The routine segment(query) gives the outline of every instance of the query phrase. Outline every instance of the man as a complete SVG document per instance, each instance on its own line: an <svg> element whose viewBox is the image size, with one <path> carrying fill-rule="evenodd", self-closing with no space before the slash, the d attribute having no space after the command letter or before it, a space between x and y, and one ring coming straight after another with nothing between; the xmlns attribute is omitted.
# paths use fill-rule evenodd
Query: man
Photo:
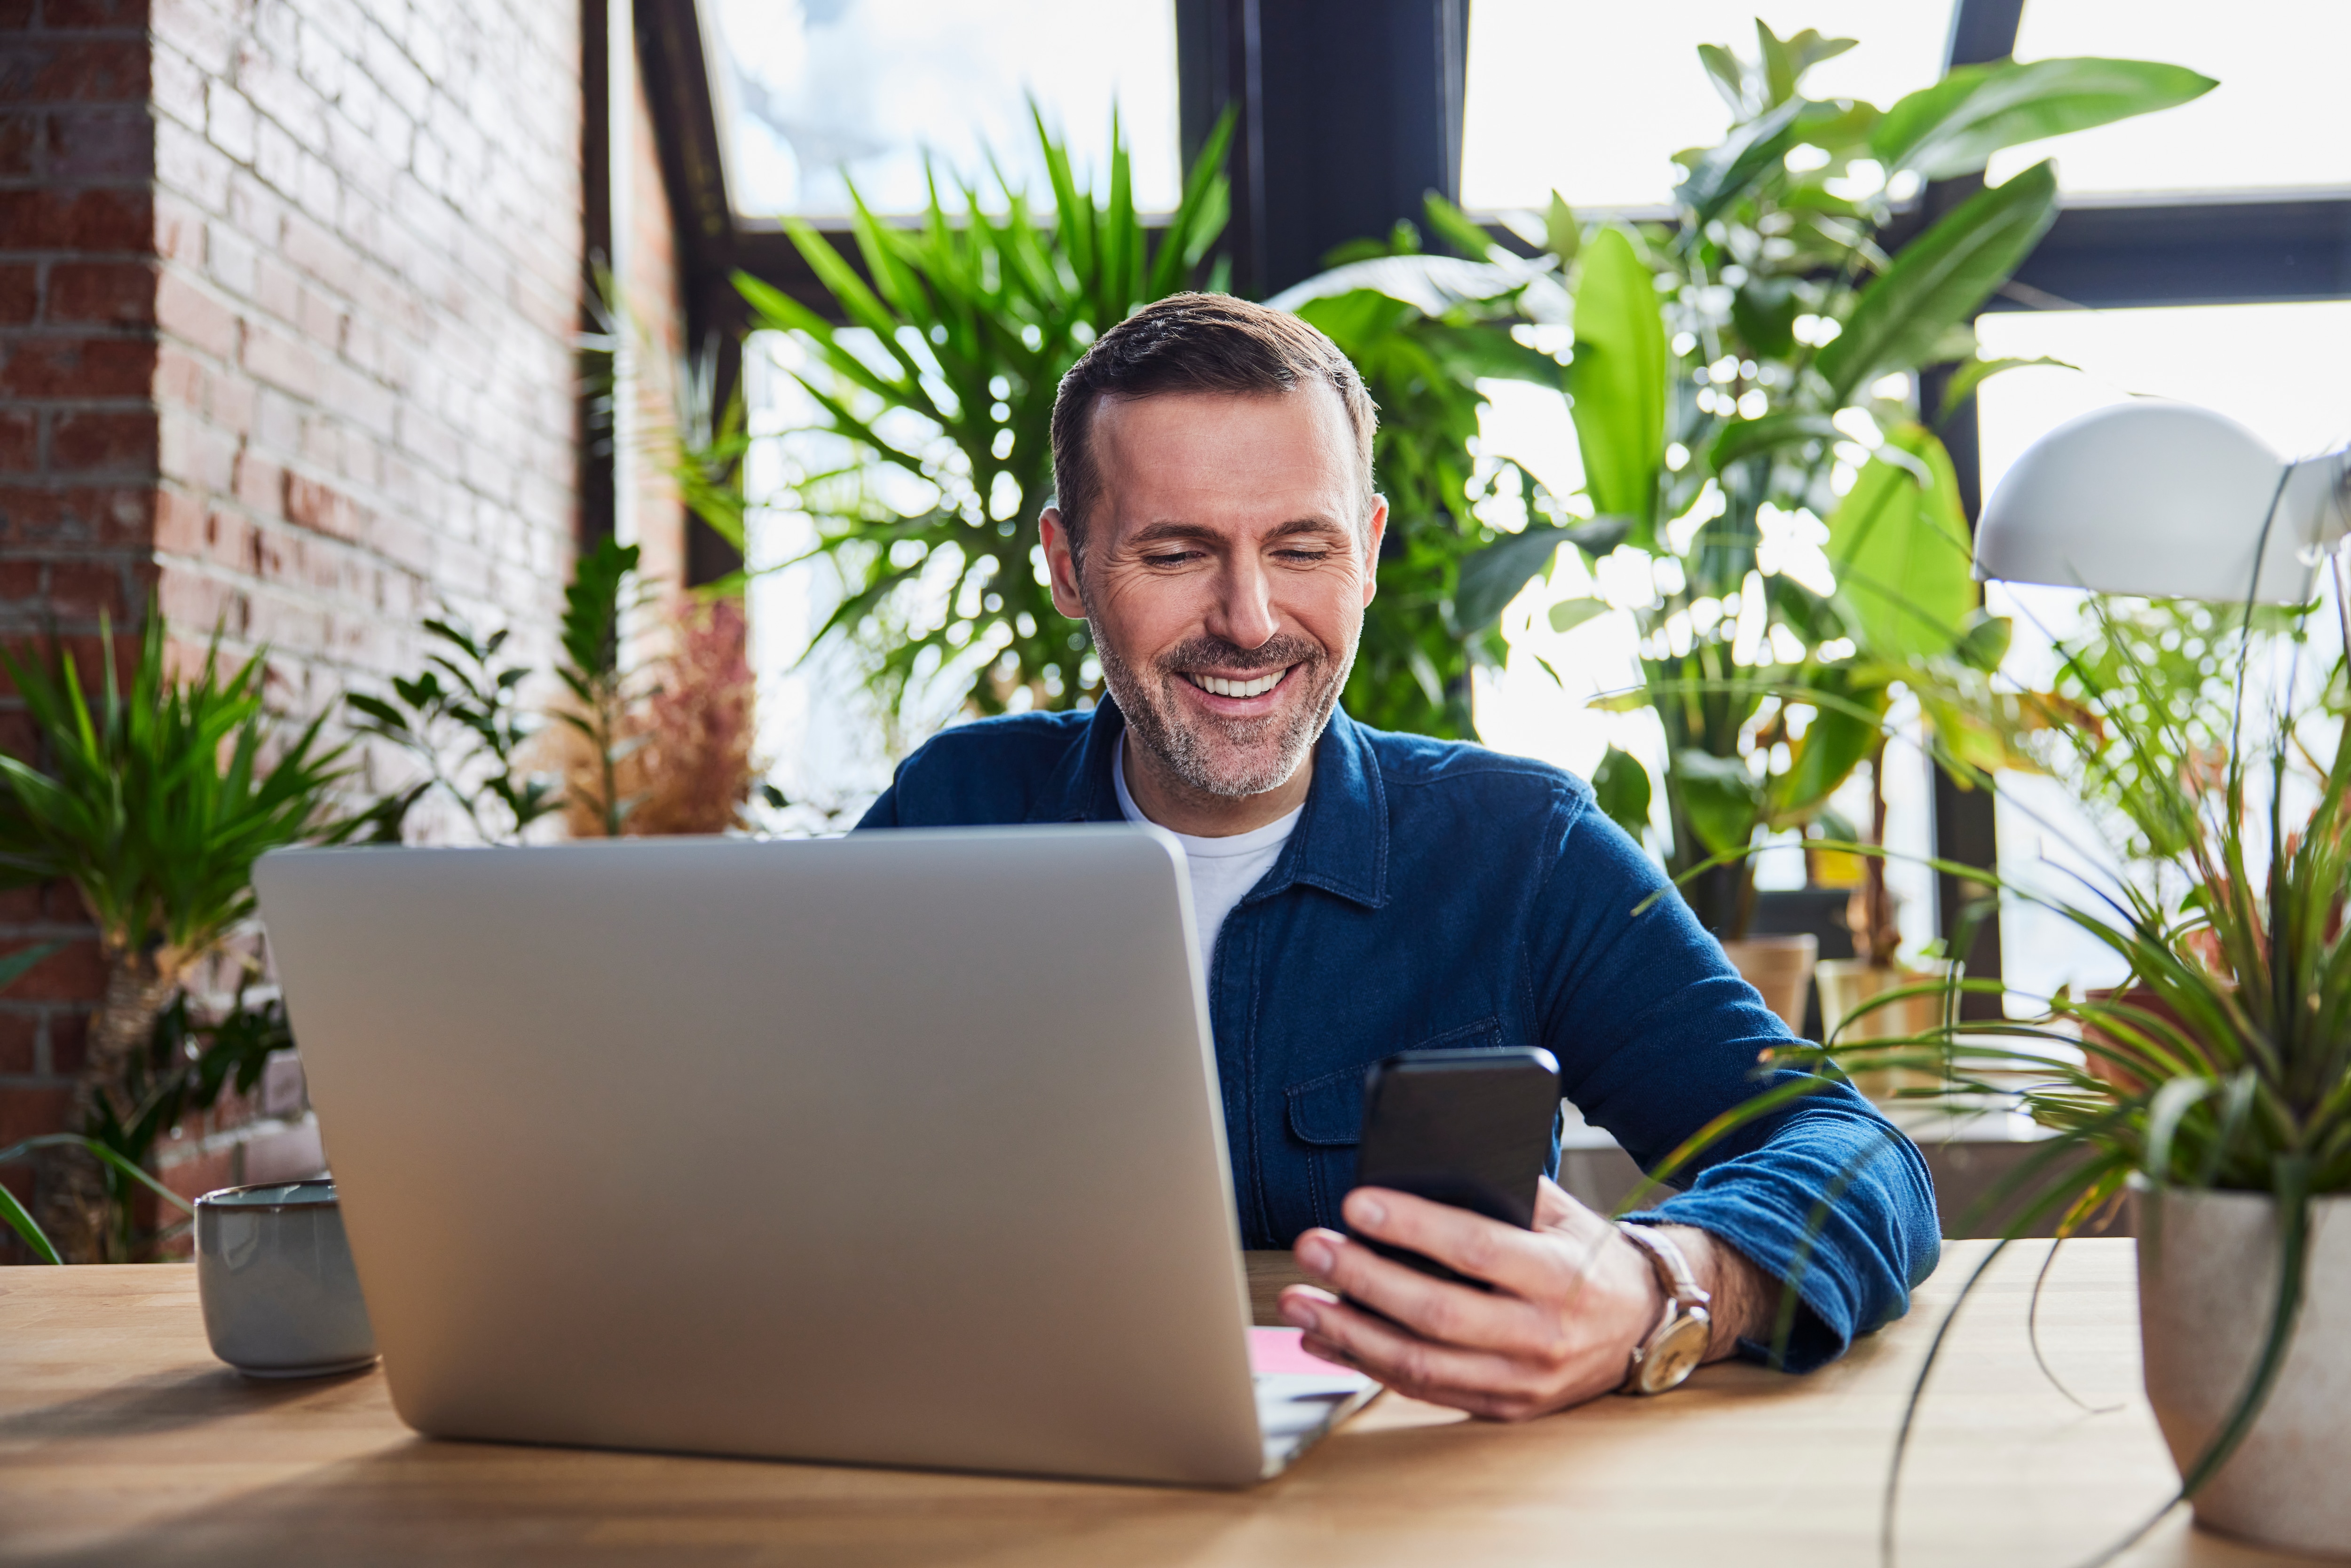
<svg viewBox="0 0 2351 1568"><path fill-rule="evenodd" d="M1411 1395L1500 1418L1532 1416L1626 1385L1650 1390L1669 1329L1686 1355L1767 1354L1789 1281L1796 1299L1785 1362L1808 1367L1901 1312L1938 1250L1933 1195L1918 1153L1847 1087L1826 1087L1730 1134L1677 1176L1692 1185L1642 1219L1664 1256L1543 1181L1533 1232L1391 1191L1350 1188L1364 1067L1399 1050L1540 1044L1559 1058L1566 1095L1646 1167L1775 1081L1758 1057L1790 1038L1677 896L1648 902L1662 875L1566 772L1469 746L1369 730L1339 710L1388 516L1371 473L1374 413L1355 370L1328 340L1293 317L1225 297L1184 294L1147 308L1100 338L1062 382L1052 423L1058 505L1042 512L1041 538L1057 607L1090 624L1109 695L1089 714L1019 715L948 728L908 758L860 827L1149 820L1180 836L1190 865L1244 1244L1289 1247L1316 1287L1290 1287L1280 1306L1310 1348ZM1441 1281L1375 1255L1360 1237L1416 1249L1494 1289ZM1674 1291L1676 1260L1712 1296L1709 1326Z"/></svg>

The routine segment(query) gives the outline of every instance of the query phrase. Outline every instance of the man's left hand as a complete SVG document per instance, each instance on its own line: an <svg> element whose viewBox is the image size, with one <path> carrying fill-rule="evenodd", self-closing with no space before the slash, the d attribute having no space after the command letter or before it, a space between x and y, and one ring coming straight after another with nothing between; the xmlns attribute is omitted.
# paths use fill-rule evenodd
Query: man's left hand
<svg viewBox="0 0 2351 1568"><path fill-rule="evenodd" d="M1290 1286L1280 1297L1283 1319L1302 1330L1305 1349L1358 1370L1412 1397L1502 1420L1528 1419L1614 1391L1625 1380L1633 1350L1661 1322L1666 1297L1650 1260L1616 1227L1545 1178L1541 1183L1533 1229L1521 1229L1468 1211L1385 1189L1359 1187L1345 1199L1345 1219L1357 1235L1414 1250L1493 1287L1490 1291L1437 1280L1330 1229L1309 1229L1294 1244L1294 1258L1308 1277L1330 1287ZM1668 1228L1714 1300L1714 1328L1708 1360L1729 1354L1767 1291L1755 1265L1699 1230Z"/></svg>

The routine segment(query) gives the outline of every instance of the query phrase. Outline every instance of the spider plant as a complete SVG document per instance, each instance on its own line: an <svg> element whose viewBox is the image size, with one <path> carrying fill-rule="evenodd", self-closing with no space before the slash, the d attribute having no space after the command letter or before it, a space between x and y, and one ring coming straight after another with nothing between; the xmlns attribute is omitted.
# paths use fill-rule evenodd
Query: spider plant
<svg viewBox="0 0 2351 1568"><path fill-rule="evenodd" d="M2306 605L2289 612L2246 609L2232 627L2205 612L2193 622L2209 638L2168 673L2147 661L2166 641L2145 628L2193 612L2094 606L2092 635L2057 647L2063 670L2048 693L1918 673L1921 697L2001 726L2094 805L2126 821L2137 858L2123 875L2078 878L2071 890L2020 883L1988 870L1931 860L1923 862L1983 889L1976 920L2003 901L2043 907L2105 948L2137 988L2105 997L2047 996L2033 1017L1970 1024L1962 1045L1949 1006L1937 1030L1859 1044L1800 1045L1774 1053L1774 1064L1813 1070L1810 1082L1781 1083L1725 1121L1733 1125L1847 1074L1895 1069L1932 1075L1935 1085L1905 1091L1900 1098L1961 1114L2015 1105L2051 1133L2030 1157L1981 1198L1962 1230L2005 1213L1994 1249L1958 1293L1953 1316L2008 1243L2053 1220L2060 1244L2116 1206L2126 1192L2252 1192L2272 1200L2280 1246L2269 1328L2247 1384L2203 1451L2183 1466L2178 1495L2109 1556L2126 1548L2179 1502L2194 1498L2246 1440L2285 1363L2304 1300L2314 1198L2351 1193L2351 931L2344 916L2351 878L2351 745L2343 745L2343 665L2311 691ZM1862 1013L1938 989L2000 994L2001 982L1953 977L1875 998ZM1981 788L2001 789L1997 774L1934 739L1938 762ZM1905 1442L1942 1339L1938 1329L1902 1425ZM1904 1444L1898 1441L1884 1519L1887 1561ZM1855 853L1885 855L1877 845L1843 844Z"/></svg>
<svg viewBox="0 0 2351 1568"><path fill-rule="evenodd" d="M0 885L70 881L97 925L107 979L76 1090L75 1116L89 1134L110 1113L120 1122L134 1113L128 1080L135 1056L186 974L248 924L255 911L250 868L262 852L287 844L348 835L356 825L329 821L329 795L347 775L343 747L321 742L322 717L290 734L263 706L264 660L258 655L230 674L222 669L216 635L193 679L171 672L163 620L151 610L135 646L127 687L118 676L118 640L104 622L98 647L103 672L99 702L92 707L68 651L53 638L46 661L0 649L0 658L39 737L39 765L0 754ZM71 1256L95 1258L105 1249L105 1198L95 1170L76 1162L51 1190L53 1226Z"/></svg>

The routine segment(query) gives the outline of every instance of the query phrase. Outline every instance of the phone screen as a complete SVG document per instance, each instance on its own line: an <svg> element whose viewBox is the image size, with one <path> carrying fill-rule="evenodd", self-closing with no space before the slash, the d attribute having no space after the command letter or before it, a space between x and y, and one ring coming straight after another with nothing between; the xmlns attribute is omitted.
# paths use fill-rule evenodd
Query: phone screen
<svg viewBox="0 0 2351 1568"><path fill-rule="evenodd" d="M1368 1070L1355 1185L1380 1186L1459 1207L1522 1228L1531 1228L1539 1182L1552 1145L1561 1097L1557 1063L1548 1051L1531 1048L1407 1052L1387 1059ZM1459 1280L1458 1273L1416 1253L1365 1239L1380 1253L1443 1278Z"/></svg>

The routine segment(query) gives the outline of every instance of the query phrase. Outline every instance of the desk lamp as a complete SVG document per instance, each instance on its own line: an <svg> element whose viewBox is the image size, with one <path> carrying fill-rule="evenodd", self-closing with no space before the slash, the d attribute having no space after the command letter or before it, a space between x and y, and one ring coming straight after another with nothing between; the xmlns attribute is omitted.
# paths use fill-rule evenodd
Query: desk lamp
<svg viewBox="0 0 2351 1568"><path fill-rule="evenodd" d="M2075 418L2036 441L2004 476L1984 509L1976 536L1975 578L2074 587L2137 596L2299 604L2310 599L2315 568L2351 531L2344 483L2351 455L2342 452L2291 464L2278 457L2252 433L2220 414L2189 404L2137 399Z"/></svg>

